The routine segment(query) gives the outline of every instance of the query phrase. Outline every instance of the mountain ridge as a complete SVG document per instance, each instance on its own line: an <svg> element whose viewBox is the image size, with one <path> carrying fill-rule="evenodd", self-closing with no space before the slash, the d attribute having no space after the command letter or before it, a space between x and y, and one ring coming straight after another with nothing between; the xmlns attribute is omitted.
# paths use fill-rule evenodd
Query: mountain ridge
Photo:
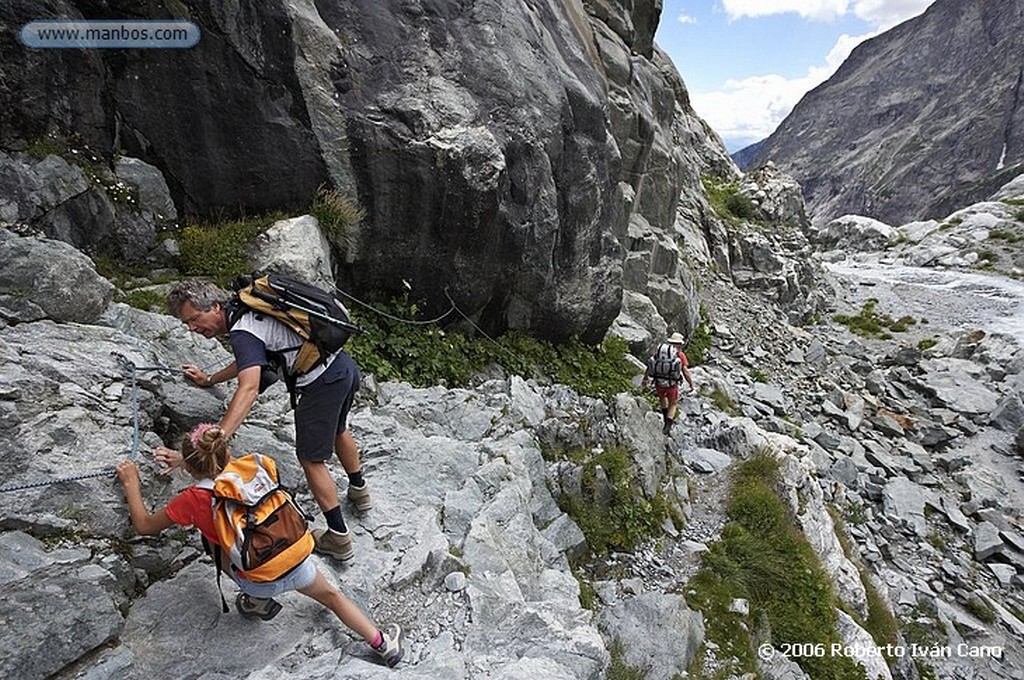
<svg viewBox="0 0 1024 680"><path fill-rule="evenodd" d="M811 220L818 225L848 212L867 216L892 224L941 217L952 209L981 200L1007 181L1001 170L1024 162L1024 70L1024 6L1011 0L997 0L982 3L939 0L925 12L857 46L833 76L807 93L765 142L750 167L772 161L802 184Z"/></svg>

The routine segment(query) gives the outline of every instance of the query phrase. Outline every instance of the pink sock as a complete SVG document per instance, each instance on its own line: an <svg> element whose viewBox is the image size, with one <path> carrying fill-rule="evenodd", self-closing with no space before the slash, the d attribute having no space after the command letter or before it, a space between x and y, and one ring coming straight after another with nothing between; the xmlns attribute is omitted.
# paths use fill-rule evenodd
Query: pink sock
<svg viewBox="0 0 1024 680"><path fill-rule="evenodd" d="M371 642L371 646L375 649L379 649L384 643L384 639L382 631L378 630L373 642Z"/></svg>

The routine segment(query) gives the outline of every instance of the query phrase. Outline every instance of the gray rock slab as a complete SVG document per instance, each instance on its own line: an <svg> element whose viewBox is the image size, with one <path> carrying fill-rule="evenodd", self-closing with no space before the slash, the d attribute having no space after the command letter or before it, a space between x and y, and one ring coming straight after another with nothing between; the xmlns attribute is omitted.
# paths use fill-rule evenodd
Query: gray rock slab
<svg viewBox="0 0 1024 680"><path fill-rule="evenodd" d="M920 378L921 383L934 394L939 401L951 410L967 414L989 414L998 406L998 396L983 383L953 364L948 364L945 371L929 371Z"/></svg>
<svg viewBox="0 0 1024 680"><path fill-rule="evenodd" d="M333 264L330 245L316 218L310 215L277 221L268 229L258 236L249 249L254 270L271 271L296 277L311 284L330 290L334 289Z"/></svg>
<svg viewBox="0 0 1024 680"><path fill-rule="evenodd" d="M786 413L788 406L788 401L782 390L779 386L767 383L755 383L753 391L753 397L755 400L768 405L778 414L782 414Z"/></svg>
<svg viewBox="0 0 1024 680"><path fill-rule="evenodd" d="M601 627L610 638L619 640L623 645L624 659L628 665L649 669L646 676L651 680L666 680L683 673L704 639L704 625L702 616L688 608L681 596L654 592L649 592L630 598L625 598L615 605L604 610L600 616Z"/></svg>
<svg viewBox="0 0 1024 680"><path fill-rule="evenodd" d="M682 456L685 462L693 469L699 472L706 473L719 473L731 464L732 460L729 455L714 449L697 447L692 449L683 449Z"/></svg>
<svg viewBox="0 0 1024 680"><path fill-rule="evenodd" d="M97 274L91 260L72 246L57 240L30 236L22 237L0 228L0 293L25 298L44 312L46 317L55 321L89 323L97 320L112 299L114 286Z"/></svg>
<svg viewBox="0 0 1024 680"><path fill-rule="evenodd" d="M4 596L0 601L0 649L0 676L8 678L44 679L89 652L115 639L121 634L125 621L106 587L87 573L84 579L66 567L47 567L19 580L4 584ZM104 579L114 580L107 572Z"/></svg>
<svg viewBox="0 0 1024 680"><path fill-rule="evenodd" d="M117 158L115 162L114 171L118 178L136 187L138 196L139 208L151 212L158 223L165 223L174 222L178 215L165 179L159 169L136 158L122 156Z"/></svg>
<svg viewBox="0 0 1024 680"><path fill-rule="evenodd" d="M1001 553L1005 547L998 528L990 522L985 521L978 524L974 533L974 555L976 560L983 561L994 555Z"/></svg>
<svg viewBox="0 0 1024 680"><path fill-rule="evenodd" d="M927 530L927 526L924 514L924 508L928 494L927 490L903 477L896 477L886 484L882 493L883 508L886 515L895 523L903 523L910 527L918 536L924 536Z"/></svg>

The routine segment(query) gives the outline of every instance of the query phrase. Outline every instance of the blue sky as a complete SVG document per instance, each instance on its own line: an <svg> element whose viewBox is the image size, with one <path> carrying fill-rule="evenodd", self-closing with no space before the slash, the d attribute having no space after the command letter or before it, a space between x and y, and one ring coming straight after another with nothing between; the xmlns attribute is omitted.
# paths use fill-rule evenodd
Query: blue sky
<svg viewBox="0 0 1024 680"><path fill-rule="evenodd" d="M731 152L768 136L799 100L802 95L831 76L857 44L923 12L935 0L665 0L655 41L672 59L687 85L694 110L720 134Z"/></svg>

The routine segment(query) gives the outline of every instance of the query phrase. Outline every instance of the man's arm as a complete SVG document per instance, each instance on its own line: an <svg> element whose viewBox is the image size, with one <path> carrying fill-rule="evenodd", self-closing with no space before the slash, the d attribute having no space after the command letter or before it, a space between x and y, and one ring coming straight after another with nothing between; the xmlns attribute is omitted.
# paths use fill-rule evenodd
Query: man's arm
<svg viewBox="0 0 1024 680"><path fill-rule="evenodd" d="M195 365L187 364L182 367L184 371L185 378L200 387L209 387L233 378L237 376L237 371L236 362L233 362L223 368L212 374L208 375Z"/></svg>
<svg viewBox="0 0 1024 680"><path fill-rule="evenodd" d="M684 377L689 387L690 392L694 390L694 385L691 373L686 364L684 364L682 368L682 372Z"/></svg>
<svg viewBox="0 0 1024 680"><path fill-rule="evenodd" d="M249 413L259 394L261 366L255 365L246 368L237 373L238 386L230 402L227 411L220 421L219 425L227 437L231 437L235 433Z"/></svg>

